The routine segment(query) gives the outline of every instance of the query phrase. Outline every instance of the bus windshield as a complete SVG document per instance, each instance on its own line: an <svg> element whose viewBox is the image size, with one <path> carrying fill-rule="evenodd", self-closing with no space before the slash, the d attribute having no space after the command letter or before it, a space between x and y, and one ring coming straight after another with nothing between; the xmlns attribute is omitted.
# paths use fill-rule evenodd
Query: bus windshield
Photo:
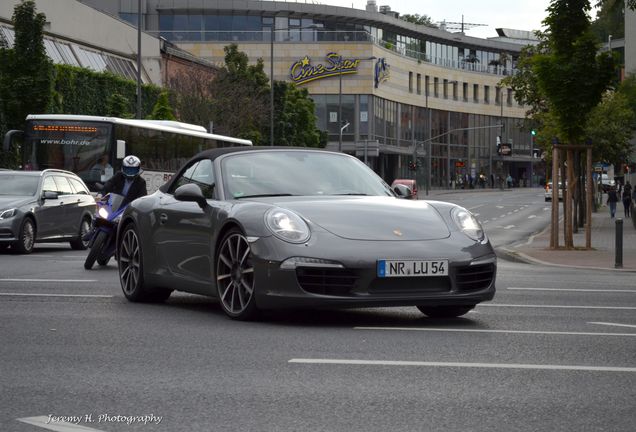
<svg viewBox="0 0 636 432"><path fill-rule="evenodd" d="M27 123L24 146L24 161L23 165L26 170L41 170L50 168L63 169L76 173L88 184L106 180L104 176L105 172L98 164L102 161L111 157L110 150L110 144L112 137L112 124L93 122L71 123L66 121L46 120L32 120Z"/></svg>

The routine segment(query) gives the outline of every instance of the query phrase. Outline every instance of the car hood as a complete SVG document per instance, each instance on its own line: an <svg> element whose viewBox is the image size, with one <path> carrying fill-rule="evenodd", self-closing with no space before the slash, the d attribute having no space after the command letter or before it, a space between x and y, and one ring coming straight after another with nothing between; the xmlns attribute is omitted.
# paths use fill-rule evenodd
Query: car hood
<svg viewBox="0 0 636 432"><path fill-rule="evenodd" d="M15 208L20 207L32 202L35 202L35 197L23 196L10 196L0 195L0 210L3 210L11 208Z"/></svg>
<svg viewBox="0 0 636 432"><path fill-rule="evenodd" d="M421 240L430 240L446 238L450 235L448 227L436 209L426 202L406 200L389 197L326 197L308 200L276 200L275 205L292 210L312 223L317 225L337 236L348 239L359 240L404 240L408 241Z"/></svg>

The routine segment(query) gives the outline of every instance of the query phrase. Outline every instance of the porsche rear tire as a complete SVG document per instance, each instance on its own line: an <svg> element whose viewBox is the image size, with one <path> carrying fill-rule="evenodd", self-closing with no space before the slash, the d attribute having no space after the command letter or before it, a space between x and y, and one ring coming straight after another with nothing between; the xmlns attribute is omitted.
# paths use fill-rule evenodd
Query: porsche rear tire
<svg viewBox="0 0 636 432"><path fill-rule="evenodd" d="M250 245L245 235L237 228L233 228L226 233L221 242L216 255L216 282L219 302L225 314L235 320L251 320L256 318L259 312L255 304L254 277L254 270Z"/></svg>
<svg viewBox="0 0 636 432"><path fill-rule="evenodd" d="M455 318L464 315L470 311L470 310L474 309L475 305L462 305L460 306L417 306L418 309L424 314L431 318Z"/></svg>

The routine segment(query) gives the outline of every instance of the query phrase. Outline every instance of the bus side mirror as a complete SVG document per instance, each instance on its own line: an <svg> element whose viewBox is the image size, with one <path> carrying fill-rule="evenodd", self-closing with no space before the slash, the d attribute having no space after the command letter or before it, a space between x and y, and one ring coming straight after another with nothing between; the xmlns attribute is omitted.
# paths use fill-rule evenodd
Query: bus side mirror
<svg viewBox="0 0 636 432"><path fill-rule="evenodd" d="M126 155L126 144L125 140L117 140L116 145L116 159L123 159Z"/></svg>
<svg viewBox="0 0 636 432"><path fill-rule="evenodd" d="M19 130L9 130L5 135L3 143L3 150L4 152L8 152L10 150L12 142L16 139L21 138L23 135L23 131Z"/></svg>

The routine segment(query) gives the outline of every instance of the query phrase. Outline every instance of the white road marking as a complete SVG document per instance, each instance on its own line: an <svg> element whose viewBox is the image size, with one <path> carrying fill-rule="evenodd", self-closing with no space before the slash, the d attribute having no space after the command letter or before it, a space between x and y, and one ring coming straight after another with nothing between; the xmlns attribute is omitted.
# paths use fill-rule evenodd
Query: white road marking
<svg viewBox="0 0 636 432"><path fill-rule="evenodd" d="M502 205L497 205L496 208L501 209L505 207Z"/></svg>
<svg viewBox="0 0 636 432"><path fill-rule="evenodd" d="M516 209L512 211L515 213L521 211L518 209Z"/></svg>
<svg viewBox="0 0 636 432"><path fill-rule="evenodd" d="M503 228L507 230L515 227L515 225L507 225L509 226L506 226Z"/></svg>
<svg viewBox="0 0 636 432"><path fill-rule="evenodd" d="M10 278L0 279L0 282L31 282L62 283L84 283L97 282L97 280L70 279L32 279Z"/></svg>
<svg viewBox="0 0 636 432"><path fill-rule="evenodd" d="M535 291L554 291L577 292L592 292L615 293L636 293L636 290L627 290L605 289L578 289L556 288L545 288L523 287L509 287L505 289L511 290L515 290L522 291L520 290Z"/></svg>
<svg viewBox="0 0 636 432"><path fill-rule="evenodd" d="M592 324L610 326L624 327L631 328L636 328L636 325L623 324L617 323L616 323L596 322L588 322L588 324Z"/></svg>
<svg viewBox="0 0 636 432"><path fill-rule="evenodd" d="M614 310L636 310L636 307L632 307L610 306L600 306L566 305L533 305L511 304L491 304L481 303L478 307L499 307L522 308L552 308L575 309L591 309Z"/></svg>
<svg viewBox="0 0 636 432"><path fill-rule="evenodd" d="M515 334L551 335L582 336L617 336L636 337L636 333L610 333L588 332L576 332L554 331L511 330L483 329L465 329L443 328L402 327L360 327L362 326L352 328L356 330L396 331L413 331L436 332L473 333L492 333Z"/></svg>
<svg viewBox="0 0 636 432"><path fill-rule="evenodd" d="M111 295L93 295L85 294L87 295L81 294L50 294L28 293L0 293L0 296L16 297L58 297L81 298L111 298L115 297Z"/></svg>
<svg viewBox="0 0 636 432"><path fill-rule="evenodd" d="M308 359L299 358L295 359L290 359L287 363L314 364L360 365L397 366L441 367L468 368L511 369L552 370L577 371L610 372L621 372L636 373L636 368L630 367L613 367L591 366L567 365L516 364L486 363L441 362L407 361L371 360L339 359Z"/></svg>
<svg viewBox="0 0 636 432"><path fill-rule="evenodd" d="M537 217L537 215L530 215L529 214L528 219L532 219Z"/></svg>
<svg viewBox="0 0 636 432"><path fill-rule="evenodd" d="M49 421L49 416L36 416L38 417L19 418L18 421L38 427L58 432L104 432L99 430L87 427L72 423L61 421L57 422Z"/></svg>

